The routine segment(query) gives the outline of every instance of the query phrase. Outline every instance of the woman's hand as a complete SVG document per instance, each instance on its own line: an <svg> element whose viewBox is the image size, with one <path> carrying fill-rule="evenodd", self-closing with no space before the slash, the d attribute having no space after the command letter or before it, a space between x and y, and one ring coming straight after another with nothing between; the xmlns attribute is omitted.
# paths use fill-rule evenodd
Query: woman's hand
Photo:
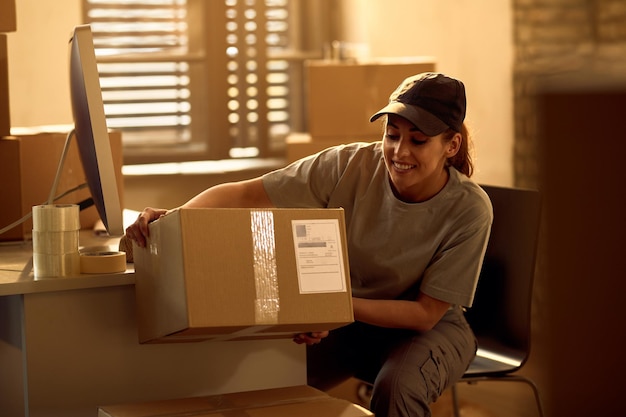
<svg viewBox="0 0 626 417"><path fill-rule="evenodd" d="M158 219L168 213L168 210L147 207L142 211L135 222L126 229L126 236L130 239L136 242L139 247L146 247L146 239L149 235L149 229L148 224Z"/></svg>
<svg viewBox="0 0 626 417"><path fill-rule="evenodd" d="M312 345L320 343L322 339L329 335L329 331L324 331L320 332L314 332L304 333L298 334L294 336L293 341L298 344L304 343L308 345Z"/></svg>

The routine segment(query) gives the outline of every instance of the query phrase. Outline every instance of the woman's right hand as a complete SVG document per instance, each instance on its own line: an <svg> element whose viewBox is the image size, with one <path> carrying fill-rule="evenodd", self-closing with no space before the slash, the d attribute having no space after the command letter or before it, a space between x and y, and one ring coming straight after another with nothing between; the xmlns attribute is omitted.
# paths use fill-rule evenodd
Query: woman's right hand
<svg viewBox="0 0 626 417"><path fill-rule="evenodd" d="M139 215L135 222L126 228L126 236L130 239L136 242L139 247L146 247L146 239L149 235L149 229L148 224L160 218L168 213L169 210L146 207Z"/></svg>
<svg viewBox="0 0 626 417"><path fill-rule="evenodd" d="M310 345L319 344L323 339L329 335L329 331L323 331L319 332L313 332L296 334L293 338L293 341L298 344L303 344Z"/></svg>

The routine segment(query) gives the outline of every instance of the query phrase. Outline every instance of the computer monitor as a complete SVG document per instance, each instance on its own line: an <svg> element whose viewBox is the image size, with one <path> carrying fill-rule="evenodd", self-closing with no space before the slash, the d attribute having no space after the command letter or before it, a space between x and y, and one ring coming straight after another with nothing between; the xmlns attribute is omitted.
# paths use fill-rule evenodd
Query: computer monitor
<svg viewBox="0 0 626 417"><path fill-rule="evenodd" d="M74 122L75 137L86 178L93 200L102 221L110 236L120 236L124 234L123 215L117 184L104 108L91 28L89 25L80 25L75 27L70 42L70 80L71 104Z"/></svg>

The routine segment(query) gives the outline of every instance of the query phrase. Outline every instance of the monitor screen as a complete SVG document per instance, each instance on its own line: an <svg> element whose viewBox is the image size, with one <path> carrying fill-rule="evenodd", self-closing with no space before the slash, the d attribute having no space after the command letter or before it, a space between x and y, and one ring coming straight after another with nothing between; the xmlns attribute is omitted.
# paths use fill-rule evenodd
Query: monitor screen
<svg viewBox="0 0 626 417"><path fill-rule="evenodd" d="M105 116L100 83L96 60L92 33L89 25L75 26L70 42L70 80L71 104L74 122L75 137L86 178L91 194L101 219L108 233L112 236L120 236L124 234L122 207L120 201L107 126Z"/></svg>

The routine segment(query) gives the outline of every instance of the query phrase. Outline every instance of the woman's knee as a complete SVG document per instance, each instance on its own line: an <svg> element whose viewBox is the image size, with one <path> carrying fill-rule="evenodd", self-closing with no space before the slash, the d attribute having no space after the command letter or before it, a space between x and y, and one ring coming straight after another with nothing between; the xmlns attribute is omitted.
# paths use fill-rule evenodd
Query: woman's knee
<svg viewBox="0 0 626 417"><path fill-rule="evenodd" d="M432 382L426 382L421 372L409 372L405 369L397 370L392 370L386 369L381 371L376 380L372 391L371 408L376 416L389 417L427 417L431 415L430 410L430 404L436 400L440 394L439 386L434 386ZM432 379L430 375L428 379Z"/></svg>

